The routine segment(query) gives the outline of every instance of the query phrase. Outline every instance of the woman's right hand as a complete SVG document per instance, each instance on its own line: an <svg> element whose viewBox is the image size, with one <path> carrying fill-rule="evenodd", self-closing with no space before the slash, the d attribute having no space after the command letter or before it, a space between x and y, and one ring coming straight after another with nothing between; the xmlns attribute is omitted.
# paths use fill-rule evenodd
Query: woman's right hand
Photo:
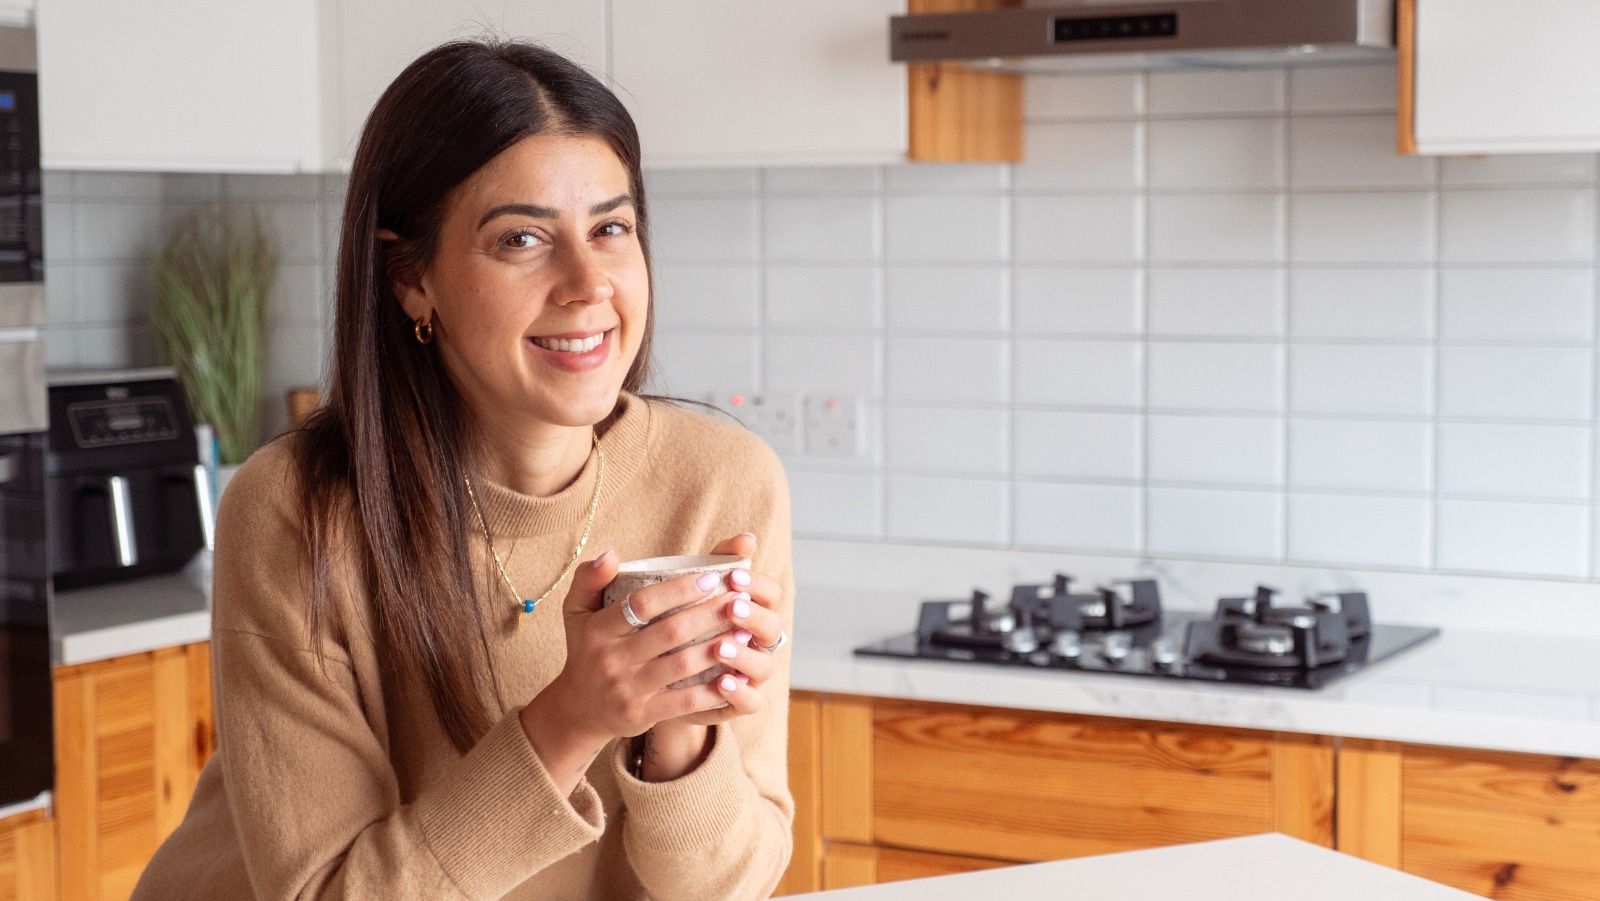
<svg viewBox="0 0 1600 901"><path fill-rule="evenodd" d="M713 683L668 689L671 684L725 662L716 656L720 641L712 640L666 653L711 632L732 631L739 644L748 644L749 634L735 630L731 609L736 592L729 591L667 618L652 622L661 613L698 600L716 585L700 588L693 574L642 588L631 595L630 608L650 625L635 630L622 616L620 603L605 607L602 594L617 574L620 561L614 551L609 551L577 567L563 609L567 643L566 662L558 676L521 710L521 724L535 750L558 785L569 794L602 748L614 738L639 735L661 721L723 706L727 702Z"/></svg>

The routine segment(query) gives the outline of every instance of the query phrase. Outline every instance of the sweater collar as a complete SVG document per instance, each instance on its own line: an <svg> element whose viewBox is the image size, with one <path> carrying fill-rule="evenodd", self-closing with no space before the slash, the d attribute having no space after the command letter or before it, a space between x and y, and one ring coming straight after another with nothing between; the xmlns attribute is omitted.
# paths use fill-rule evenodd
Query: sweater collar
<svg viewBox="0 0 1600 901"><path fill-rule="evenodd" d="M556 494L540 497L519 492L501 483L485 479L482 493L486 516L494 533L510 537L539 535L555 531L570 530L575 538L586 519L595 484L598 456L592 452L576 479ZM649 402L628 391L621 391L618 400L619 411L611 426L599 436L605 458L604 477L596 517L613 505L621 502L623 490L647 457L654 416Z"/></svg>

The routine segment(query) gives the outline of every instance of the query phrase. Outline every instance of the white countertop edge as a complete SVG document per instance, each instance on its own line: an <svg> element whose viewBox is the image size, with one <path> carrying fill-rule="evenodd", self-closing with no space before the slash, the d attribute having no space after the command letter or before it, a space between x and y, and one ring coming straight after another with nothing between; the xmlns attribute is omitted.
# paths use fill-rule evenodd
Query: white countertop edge
<svg viewBox="0 0 1600 901"><path fill-rule="evenodd" d="M61 636L54 643L54 664L58 666L72 665L209 640L211 628L211 612L208 608L195 611Z"/></svg>
<svg viewBox="0 0 1600 901"><path fill-rule="evenodd" d="M815 655L797 653L792 663L791 688L797 690L1238 728L1534 754L1600 758L1600 723L1557 720L1394 706L1285 689L1220 686L1172 680L1138 679L1116 675L1013 672L998 668L958 666L934 661L863 660L822 651Z"/></svg>
<svg viewBox="0 0 1600 901"><path fill-rule="evenodd" d="M47 809L53 804L53 793L49 790L45 790L33 798L0 807L0 820L39 809Z"/></svg>

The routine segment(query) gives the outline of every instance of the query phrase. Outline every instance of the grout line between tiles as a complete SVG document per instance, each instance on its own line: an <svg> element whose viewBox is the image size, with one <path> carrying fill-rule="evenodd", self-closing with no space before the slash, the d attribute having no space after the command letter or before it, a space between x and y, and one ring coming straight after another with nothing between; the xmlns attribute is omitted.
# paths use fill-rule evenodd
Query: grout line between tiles
<svg viewBox="0 0 1600 901"><path fill-rule="evenodd" d="M1432 363L1431 421L1430 428L1429 514L1427 520L1430 531L1426 541L1429 553L1427 567L1428 571L1438 571L1441 554L1441 517L1439 484L1441 468L1441 429L1443 384L1442 347L1442 303L1439 271L1436 265L1441 256L1442 234L1442 167L1436 165L1433 169L1434 190L1432 197L1432 231L1430 235L1430 244L1435 265L1432 277L1428 280Z"/></svg>
<svg viewBox="0 0 1600 901"><path fill-rule="evenodd" d="M1285 110L1281 119L1279 157L1283 187L1282 208L1281 256L1285 263L1279 272L1281 312L1280 333L1282 367L1279 400L1281 414L1278 423L1280 442L1279 532L1280 544L1280 559L1288 559L1291 553L1292 541L1291 497L1289 489L1289 474L1292 457L1292 431L1289 424L1293 398L1291 388L1294 361L1293 346L1288 337L1293 334L1290 273L1289 264L1294 260L1293 231L1293 198L1295 187L1292 171L1294 131L1291 117L1287 114L1287 99L1293 96L1294 72L1292 68L1286 71L1284 80Z"/></svg>
<svg viewBox="0 0 1600 901"><path fill-rule="evenodd" d="M1151 351L1149 337L1149 276L1151 241L1149 177L1150 139L1150 117L1148 113L1149 73L1141 72L1138 76L1137 96L1140 119L1138 151L1140 188L1138 206L1140 238L1140 272L1137 282L1139 322L1140 383L1139 406L1139 501L1140 505L1138 554L1148 555L1151 544L1152 500L1149 486L1150 464L1150 413Z"/></svg>

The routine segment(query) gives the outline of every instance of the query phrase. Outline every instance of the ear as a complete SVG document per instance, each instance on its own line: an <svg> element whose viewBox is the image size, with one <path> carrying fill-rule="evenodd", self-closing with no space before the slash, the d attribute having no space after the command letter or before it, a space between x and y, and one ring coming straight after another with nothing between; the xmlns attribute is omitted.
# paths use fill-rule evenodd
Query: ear
<svg viewBox="0 0 1600 901"><path fill-rule="evenodd" d="M380 246L379 251L384 261L384 270L390 280L391 289L410 319L415 320L431 313L433 305L420 278L413 280L404 277L407 267L403 262L407 255L404 243L393 229L379 228L376 233Z"/></svg>

